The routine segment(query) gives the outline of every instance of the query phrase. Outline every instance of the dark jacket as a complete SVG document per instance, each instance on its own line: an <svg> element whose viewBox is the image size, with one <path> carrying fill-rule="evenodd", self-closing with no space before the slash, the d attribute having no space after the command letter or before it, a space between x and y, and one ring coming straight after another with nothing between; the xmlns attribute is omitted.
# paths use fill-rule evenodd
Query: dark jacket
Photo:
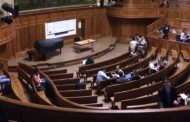
<svg viewBox="0 0 190 122"><path fill-rule="evenodd" d="M85 65L94 64L94 60L90 58L86 58L88 59L86 60Z"/></svg>
<svg viewBox="0 0 190 122"><path fill-rule="evenodd" d="M164 87L160 88L158 92L159 96L159 103L160 107L167 108L174 107L174 106L173 102L177 99L177 95L176 88L172 86L169 93L167 95L167 92L165 88Z"/></svg>

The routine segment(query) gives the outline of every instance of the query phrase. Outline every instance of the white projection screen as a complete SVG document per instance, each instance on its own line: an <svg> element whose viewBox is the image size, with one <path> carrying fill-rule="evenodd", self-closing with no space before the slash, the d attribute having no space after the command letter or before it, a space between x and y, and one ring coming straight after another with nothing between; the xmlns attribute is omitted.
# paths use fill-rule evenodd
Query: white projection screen
<svg viewBox="0 0 190 122"><path fill-rule="evenodd" d="M76 34L76 19L72 19L68 20L58 21L55 22L45 23L45 38L48 39L56 38L60 37L64 37L74 35Z"/></svg>

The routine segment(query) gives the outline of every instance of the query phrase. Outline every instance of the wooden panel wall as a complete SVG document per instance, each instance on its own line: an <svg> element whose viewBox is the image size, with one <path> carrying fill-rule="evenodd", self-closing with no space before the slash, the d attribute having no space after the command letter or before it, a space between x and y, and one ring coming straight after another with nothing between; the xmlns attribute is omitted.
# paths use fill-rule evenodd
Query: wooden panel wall
<svg viewBox="0 0 190 122"><path fill-rule="evenodd" d="M14 32L15 27L14 24L8 25L2 25L4 24L0 25L0 57L3 58L7 59L11 57L13 54L13 48L12 43L14 40L16 36L15 31Z"/></svg>
<svg viewBox="0 0 190 122"><path fill-rule="evenodd" d="M122 42L122 39L131 39L131 37L138 33L141 34L146 35L147 31L146 33L146 26L153 22L154 21L156 20L154 19L127 19L123 18L125 19L119 18L110 18L111 23L113 27L113 36L115 36L121 39Z"/></svg>
<svg viewBox="0 0 190 122"><path fill-rule="evenodd" d="M47 22L50 22L63 20L76 18L77 20L82 19L86 20L85 21L85 38L95 38L98 36L106 35L110 35L112 31L111 31L109 22L107 16L106 8L91 8L87 7L89 8L82 8L67 10L59 10L49 11L51 12L45 11L28 13L24 13L22 14L16 19L15 24L16 31L17 37L13 44L15 48L15 51L21 51L33 47L33 43L37 40L46 38L45 37L45 25L43 25ZM65 42L66 43L70 43L74 40L71 39L74 37L66 37L68 38L64 38Z"/></svg>
<svg viewBox="0 0 190 122"><path fill-rule="evenodd" d="M5 38L6 44L0 45L0 58L9 58L13 55L18 52L26 49L33 48L33 43L37 40L45 38L44 28L44 23L49 22L75 18L78 20L83 19L85 22L85 38L96 38L100 36L107 35L112 35L117 37L121 39L124 38L130 38L137 33L146 35L146 26L157 20L153 18L160 17L165 17L173 19L176 19L184 21L190 21L189 8L171 8L167 9L157 8L131 8L125 7L129 5L135 6L135 5L139 6L141 2L142 5L151 4L151 0L126 0L123 7L108 8L108 9L104 8L92 7L73 8L50 10L36 11L26 12L20 13L20 16L15 19L13 24L8 26L8 30L0 26L0 38L4 40ZM69 38L65 38L65 43L72 43L72 37L67 37ZM80 36L80 29L79 28L77 31ZM158 2L158 0L154 0L154 2Z"/></svg>

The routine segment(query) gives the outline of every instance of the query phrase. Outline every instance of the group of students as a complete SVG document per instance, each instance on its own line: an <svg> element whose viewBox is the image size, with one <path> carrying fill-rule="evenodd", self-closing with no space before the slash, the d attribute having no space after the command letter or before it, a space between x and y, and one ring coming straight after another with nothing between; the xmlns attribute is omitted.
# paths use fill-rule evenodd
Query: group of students
<svg viewBox="0 0 190 122"><path fill-rule="evenodd" d="M146 38L144 36L137 34L133 37L132 38L132 39L129 44L129 46L130 56L128 57L132 57L135 56L139 53L145 54L146 50L146 49L148 45Z"/></svg>
<svg viewBox="0 0 190 122"><path fill-rule="evenodd" d="M190 37L186 28L184 28L180 34L181 35L177 35L176 38L177 41L188 43L190 42ZM161 32L160 38L163 39L168 39L170 30L170 26L166 23L167 24L162 25L159 30L160 34ZM175 30L172 30L173 33L176 33Z"/></svg>
<svg viewBox="0 0 190 122"><path fill-rule="evenodd" d="M11 82L10 78L6 75L5 74L3 70L3 64L0 63L0 92L2 92L4 94L8 94L9 92L9 90ZM39 71L38 67L37 69L36 67L33 71L33 72L31 76L32 82L34 82L35 86L36 86L37 90L43 90L41 89L45 90L47 85L47 80L45 78L41 78Z"/></svg>
<svg viewBox="0 0 190 122"><path fill-rule="evenodd" d="M117 64L116 69L115 71L110 73L111 74L106 74L105 69L103 68L98 71L96 78L96 83L98 87L100 84L100 82L104 82L104 80L112 78L114 78L113 83L123 83L127 82L131 80L139 80L141 77L137 71L135 69L133 72L125 73L120 67L120 65L118 65Z"/></svg>

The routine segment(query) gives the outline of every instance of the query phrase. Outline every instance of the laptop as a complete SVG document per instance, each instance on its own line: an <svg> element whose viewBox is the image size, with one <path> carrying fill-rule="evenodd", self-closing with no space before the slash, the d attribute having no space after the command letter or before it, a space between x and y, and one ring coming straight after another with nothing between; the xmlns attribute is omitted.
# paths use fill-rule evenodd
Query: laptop
<svg viewBox="0 0 190 122"><path fill-rule="evenodd" d="M133 74L129 73L125 75L125 79L127 80L131 80L132 76L132 75Z"/></svg>

